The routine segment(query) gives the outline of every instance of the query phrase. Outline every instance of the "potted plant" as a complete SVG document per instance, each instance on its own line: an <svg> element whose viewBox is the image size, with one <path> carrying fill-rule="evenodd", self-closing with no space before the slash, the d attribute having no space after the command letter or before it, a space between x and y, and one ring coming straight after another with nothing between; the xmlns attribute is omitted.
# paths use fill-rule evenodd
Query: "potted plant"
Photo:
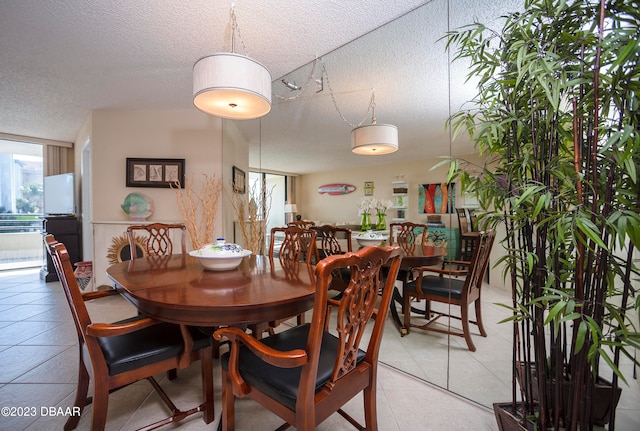
<svg viewBox="0 0 640 431"><path fill-rule="evenodd" d="M640 12L636 2L609 0L525 0L523 10L506 15L501 31L492 31L478 22L447 34L447 48L455 53L454 60L469 62L469 79L478 81L478 91L469 108L454 114L449 120L455 134L466 129L487 163L477 167L461 159L450 159L450 180L460 178L463 188L476 193L483 213L481 223L504 227L504 274L512 289L511 318L513 326L513 386L507 409L523 429L592 429L594 423L608 421L610 430L615 429L615 403L624 377L619 368L621 355L635 362L632 349L640 347L637 316L640 296L632 284L638 280L638 269L634 254L640 242L640 49L638 44ZM596 389L603 382L608 384L605 398L613 403L602 419L594 418ZM497 418L505 410L494 404Z"/></svg>

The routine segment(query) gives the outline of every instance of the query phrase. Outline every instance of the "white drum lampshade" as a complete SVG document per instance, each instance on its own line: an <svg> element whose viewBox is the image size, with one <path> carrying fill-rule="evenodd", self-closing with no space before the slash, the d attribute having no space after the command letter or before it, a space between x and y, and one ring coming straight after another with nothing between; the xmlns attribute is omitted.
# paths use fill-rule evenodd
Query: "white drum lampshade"
<svg viewBox="0 0 640 431"><path fill-rule="evenodd" d="M398 131L396 126L385 124L375 124L357 127L352 130L351 134L352 152L361 155L381 155L393 153L398 150Z"/></svg>
<svg viewBox="0 0 640 431"><path fill-rule="evenodd" d="M211 115L227 119L240 120L255 119L266 115L271 109L271 74L263 65L248 57L233 53L217 53L199 59L195 64L193 70L193 85L194 105L200 110Z"/></svg>

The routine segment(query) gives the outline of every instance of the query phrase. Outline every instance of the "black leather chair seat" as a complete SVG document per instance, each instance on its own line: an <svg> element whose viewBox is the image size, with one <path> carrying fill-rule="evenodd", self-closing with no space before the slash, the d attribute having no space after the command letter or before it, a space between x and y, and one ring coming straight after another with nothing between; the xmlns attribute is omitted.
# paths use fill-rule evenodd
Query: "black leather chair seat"
<svg viewBox="0 0 640 431"><path fill-rule="evenodd" d="M239 365L240 373L247 383L272 397L288 407L294 411L298 390L298 385L302 367L288 368L281 368L273 366L261 360L246 348L242 346L239 358ZM310 324L307 323L260 340L266 345L277 350L286 351L296 349L305 349L307 341ZM322 347L320 355L316 383L316 391L329 381L336 357L339 344L338 340L334 335L324 332L322 340ZM229 352L221 355L221 366L228 371ZM365 357L365 352L359 349L356 362L360 363Z"/></svg>
<svg viewBox="0 0 640 431"><path fill-rule="evenodd" d="M344 268L339 268L332 273L332 274L334 278L339 278L346 286L350 282L351 274L350 268L346 267L342 267Z"/></svg>
<svg viewBox="0 0 640 431"><path fill-rule="evenodd" d="M461 299L461 295L464 284L464 279L459 279L431 275L422 277L421 289L423 292L442 297L447 298ZM410 281L405 287L406 290L412 292L416 292L416 281Z"/></svg>
<svg viewBox="0 0 640 431"><path fill-rule="evenodd" d="M108 368L110 377L114 375L177 356L181 353L184 345L182 334L178 325L167 323L162 323L128 334L111 337L99 337L98 341L103 351ZM202 349L213 342L211 336L191 328L191 333L194 340L194 350ZM134 321L142 318L145 316L135 316L115 323L124 323Z"/></svg>

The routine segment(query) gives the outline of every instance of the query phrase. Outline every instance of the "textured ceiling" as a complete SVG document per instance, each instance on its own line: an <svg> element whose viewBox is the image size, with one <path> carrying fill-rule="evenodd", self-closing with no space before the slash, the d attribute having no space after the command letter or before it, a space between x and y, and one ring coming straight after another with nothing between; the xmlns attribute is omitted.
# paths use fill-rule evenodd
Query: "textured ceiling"
<svg viewBox="0 0 640 431"><path fill-rule="evenodd" d="M262 129L260 158L252 154L252 165L278 171L299 173L372 163L371 157L350 155L350 127L364 118L371 94L375 88L377 122L397 124L400 135L400 150L384 161L389 162L448 152L448 140L443 141L444 121L448 112L449 79L444 44L437 41L447 30L447 4L452 10L449 26L469 23L473 18L492 19L502 14L493 5L518 4L522 1L460 0L362 0L234 1L241 39L234 49L263 63L274 77L274 93L289 97L291 92L280 84L280 78L288 74L299 82L305 81L315 57L323 59L335 97L331 97L326 84L324 92L305 94L287 103L274 98L274 110L263 119L239 125L250 135L257 121ZM83 121L92 109L192 109L192 65L198 58L212 53L231 50L230 3L211 0L113 0L106 2L95 0L44 1L40 0L1 0L0 11L0 133L73 142ZM455 86L452 92L457 104L468 95ZM461 89L463 74L457 73ZM383 25L400 17L394 24ZM426 4L408 15L404 14Z"/></svg>

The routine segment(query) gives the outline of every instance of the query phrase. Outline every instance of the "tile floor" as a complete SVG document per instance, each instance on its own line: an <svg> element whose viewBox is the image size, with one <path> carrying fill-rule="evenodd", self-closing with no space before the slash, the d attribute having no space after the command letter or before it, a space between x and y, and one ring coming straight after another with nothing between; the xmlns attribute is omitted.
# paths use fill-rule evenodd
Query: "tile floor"
<svg viewBox="0 0 640 431"><path fill-rule="evenodd" d="M77 340L64 296L57 282L45 283L39 279L39 270L24 269L13 271L0 271L0 407L35 407L35 415L25 417L0 415L0 430L61 430L67 417L49 413L50 408L73 406L77 368ZM411 347L410 337L400 337L392 326L385 333L381 355L384 362L379 366L378 421L380 431L449 430L497 430L491 410L452 394L398 370L403 369L441 384L443 373L434 362L440 354L435 348L428 359L405 364L408 351L412 357L418 357L419 348ZM168 414L147 382L139 382L110 395L107 430L133 430ZM200 380L199 363L180 372L178 379L170 382L160 376L160 382L179 407L188 408L200 402ZM251 401L239 400L236 405L236 430L274 430L281 424L280 420ZM618 417L618 430L640 430L640 389L637 381L633 381L632 391L623 391ZM132 315L135 310L125 301L114 298L92 306L91 311L95 321L112 321ZM491 364L491 357L478 345L478 359L487 358L483 365L485 373L470 373L466 386L488 389L498 385L500 393L504 393L504 382L486 374L501 368L503 364ZM198 413L177 426L170 425L163 429L199 430L216 429L215 424L205 425ZM335 414L319 426L320 430L352 430L351 425ZM352 400L345 409L359 419L362 415L360 400ZM90 428L91 406L85 410L77 430L86 430ZM216 363L214 371L215 399L220 399L220 373ZM449 360L464 362L473 371L471 357L458 357ZM442 340L433 337L431 345ZM220 405L216 401L216 412L220 412Z"/></svg>

